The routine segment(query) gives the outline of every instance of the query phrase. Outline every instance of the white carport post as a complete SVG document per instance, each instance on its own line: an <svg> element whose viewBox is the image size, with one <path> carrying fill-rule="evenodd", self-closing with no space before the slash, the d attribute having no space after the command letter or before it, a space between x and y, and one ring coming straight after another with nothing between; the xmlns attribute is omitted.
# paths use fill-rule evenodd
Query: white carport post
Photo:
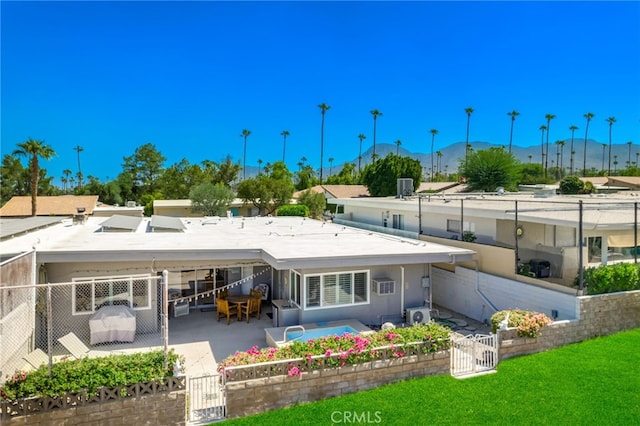
<svg viewBox="0 0 640 426"><path fill-rule="evenodd" d="M404 266L400 266L401 272L400 292L401 300L401 304L400 315L403 316L404 314L404 291L405 271Z"/></svg>

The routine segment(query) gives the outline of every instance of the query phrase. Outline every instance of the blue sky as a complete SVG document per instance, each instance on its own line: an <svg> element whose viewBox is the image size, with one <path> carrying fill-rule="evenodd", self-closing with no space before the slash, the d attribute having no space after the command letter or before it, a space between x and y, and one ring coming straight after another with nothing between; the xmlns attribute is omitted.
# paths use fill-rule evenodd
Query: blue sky
<svg viewBox="0 0 640 426"><path fill-rule="evenodd" d="M288 130L286 162L293 171L303 156L315 167L320 167L320 102L331 106L325 117L324 166L332 156L335 165L358 158L359 134L365 133L363 152L373 144L372 108L382 111L377 127L377 143L403 142L401 147L413 152L429 153L432 127L439 130L435 149L466 140L466 107L473 107L469 140L508 145L510 120L506 113L514 109L520 112L514 127L514 146L538 145L545 113L556 114L550 129L550 141L570 138L569 125L579 126L576 137L583 138L586 112L596 113L589 127L589 138L606 143L610 134L606 118L614 115L613 143L640 142L640 2L359 2L19 2L1 1L2 156L29 137L45 140L59 155L42 166L59 179L65 168L77 172L76 145L82 146L82 173L111 180L120 172L123 158L150 141L167 157L167 166L186 158L196 164L205 159L220 161L228 155L240 162L243 152L242 129L249 129L246 165L282 160L282 130Z"/></svg>

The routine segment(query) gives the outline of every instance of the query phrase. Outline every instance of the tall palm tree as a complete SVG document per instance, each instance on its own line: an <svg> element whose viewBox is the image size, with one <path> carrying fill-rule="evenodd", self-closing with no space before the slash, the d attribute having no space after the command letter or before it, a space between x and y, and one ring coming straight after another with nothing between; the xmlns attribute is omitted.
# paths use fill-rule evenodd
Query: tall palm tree
<svg viewBox="0 0 640 426"><path fill-rule="evenodd" d="M628 147L628 159L627 163L628 163L627 167L631 168L631 157L632 141L628 141L627 143Z"/></svg>
<svg viewBox="0 0 640 426"><path fill-rule="evenodd" d="M549 158L549 142L550 124L551 120L555 118L555 114L546 114L545 117L547 121L546 145L546 149L545 151L546 153L544 169L544 176L546 179L547 173L547 166Z"/></svg>
<svg viewBox="0 0 640 426"><path fill-rule="evenodd" d="M531 163L532 157L533 157L530 153L528 156L529 163Z"/></svg>
<svg viewBox="0 0 640 426"><path fill-rule="evenodd" d="M244 142L243 161L243 180L247 179L246 178L246 153L247 139L250 134L251 134L251 130L243 129L241 134L244 138Z"/></svg>
<svg viewBox="0 0 640 426"><path fill-rule="evenodd" d="M39 158L46 160L48 160L56 155L55 151L43 141L30 138L26 141L18 144L18 148L13 153L14 156L24 156L29 158L29 166L31 173L31 194L32 216L36 216L37 208L37 200L38 184L40 171L39 162Z"/></svg>
<svg viewBox="0 0 640 426"><path fill-rule="evenodd" d="M562 177L563 161L563 153L565 142L561 140L559 140L555 142L556 148L556 167L557 165L556 171L557 171L556 175L556 179L560 179Z"/></svg>
<svg viewBox="0 0 640 426"><path fill-rule="evenodd" d="M285 162L286 142L286 138L290 135L290 132L286 130L284 130L279 134L283 136L283 158L282 160L284 164Z"/></svg>
<svg viewBox="0 0 640 426"><path fill-rule="evenodd" d="M608 117L605 121L609 122L609 139L608 160L608 175L611 175L611 161L612 139L612 127L615 122L616 122L616 118L612 116Z"/></svg>
<svg viewBox="0 0 640 426"><path fill-rule="evenodd" d="M362 133L358 135L358 137L360 141L359 147L358 166L358 173L362 172L361 171L361 167L362 151L362 143L365 138L366 140L366 136Z"/></svg>
<svg viewBox="0 0 640 426"><path fill-rule="evenodd" d="M78 178L78 187L82 189L82 177L83 177L81 169L80 160L80 153L84 150L81 146L77 145L77 146L73 148L77 153L78 170L77 174Z"/></svg>
<svg viewBox="0 0 640 426"><path fill-rule="evenodd" d="M467 115L466 135L465 154L465 168L467 165L469 150L470 145L469 144L469 137L470 119L471 115L474 111L475 110L471 107L467 107L469 108L465 108L465 112Z"/></svg>
<svg viewBox="0 0 640 426"><path fill-rule="evenodd" d="M588 130L591 119L596 115L590 112L587 112L587 113L582 116L584 116L586 120L585 135L584 143L583 164L583 177L585 177L587 171L586 166L587 150Z"/></svg>
<svg viewBox="0 0 640 426"><path fill-rule="evenodd" d="M328 160L330 164L330 175L328 176L332 176L332 170L334 159L333 157L330 157Z"/></svg>
<svg viewBox="0 0 640 426"><path fill-rule="evenodd" d="M511 153L512 149L512 140L514 123L517 116L521 114L518 111L514 110L512 111L507 113L507 115L511 117L510 137L509 142L509 153Z"/></svg>
<svg viewBox="0 0 640 426"><path fill-rule="evenodd" d="M70 169L66 169L62 171L64 178L63 176L64 190L66 193L67 189L66 183L70 181L70 176L72 175L72 171Z"/></svg>
<svg viewBox="0 0 640 426"><path fill-rule="evenodd" d="M262 174L261 173L261 166L263 162L262 158L257 160L258 166L258 175Z"/></svg>
<svg viewBox="0 0 640 426"><path fill-rule="evenodd" d="M441 164L443 155L442 151L438 150L439 151L436 151L437 160L436 167L437 171L436 176L439 176L441 172Z"/></svg>
<svg viewBox="0 0 640 426"><path fill-rule="evenodd" d="M613 160L614 168L614 174L618 173L617 172L617 170L618 160L617 162L618 155L614 155L613 158L614 156L614 162Z"/></svg>
<svg viewBox="0 0 640 426"><path fill-rule="evenodd" d="M570 175L573 175L574 171L574 153L575 155L574 146L574 134L578 127L574 125L572 125L568 128L571 130L571 134L570 155Z"/></svg>
<svg viewBox="0 0 640 426"><path fill-rule="evenodd" d="M399 148L402 143L401 140L397 140L395 141L396 147L396 154L398 157L399 153Z"/></svg>
<svg viewBox="0 0 640 426"><path fill-rule="evenodd" d="M325 112L330 109L330 106L324 103L318 105L321 111L321 139L320 162L320 186L323 181L323 160L324 138L324 128Z"/></svg>
<svg viewBox="0 0 640 426"><path fill-rule="evenodd" d="M434 167L433 161L434 159L434 144L435 136L440 132L436 129L434 128L429 130L432 136L431 145L431 170L432 168L431 180L433 183L434 171L433 173Z"/></svg>
<svg viewBox="0 0 640 426"><path fill-rule="evenodd" d="M602 161L601 172L604 173L605 154L605 152L607 145L605 144L601 144L603 149L602 152Z"/></svg>
<svg viewBox="0 0 640 426"><path fill-rule="evenodd" d="M541 136L541 167L544 171L545 156L544 141L545 131L547 130L547 126L543 125L539 126L539 131L540 129L542 133Z"/></svg>
<svg viewBox="0 0 640 426"><path fill-rule="evenodd" d="M372 157L374 161L377 159L376 148L376 136L377 122L377 118L382 116L384 114L383 113L376 109L374 109L370 111L370 113L373 117L373 150Z"/></svg>

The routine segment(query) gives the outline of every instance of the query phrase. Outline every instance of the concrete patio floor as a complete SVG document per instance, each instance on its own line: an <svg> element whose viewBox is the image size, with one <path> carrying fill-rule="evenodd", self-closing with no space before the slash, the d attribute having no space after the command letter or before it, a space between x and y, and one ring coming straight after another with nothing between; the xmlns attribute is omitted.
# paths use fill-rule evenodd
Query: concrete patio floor
<svg viewBox="0 0 640 426"><path fill-rule="evenodd" d="M238 351L245 351L254 346L261 348L267 347L265 328L273 328L273 320L266 314L271 313L271 306L264 302L260 319L252 317L249 322L233 319L228 326L225 317L216 322L216 310L209 310L191 309L189 315L169 319L169 347L185 357L185 372L190 376L200 376L216 373L217 363ZM441 309L441 313L450 320L454 320L463 325L456 330L458 334L490 334L490 327L484 324L457 313Z"/></svg>

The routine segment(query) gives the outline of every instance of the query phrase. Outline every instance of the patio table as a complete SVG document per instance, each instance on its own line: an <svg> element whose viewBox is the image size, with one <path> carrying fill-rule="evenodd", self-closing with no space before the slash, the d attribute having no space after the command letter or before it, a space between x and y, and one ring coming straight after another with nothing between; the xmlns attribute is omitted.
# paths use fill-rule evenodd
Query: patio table
<svg viewBox="0 0 640 426"><path fill-rule="evenodd" d="M228 302L231 303L236 304L237 308L238 321L239 320L241 320L242 316L242 307L248 303L250 296L248 295L229 295L227 298Z"/></svg>

